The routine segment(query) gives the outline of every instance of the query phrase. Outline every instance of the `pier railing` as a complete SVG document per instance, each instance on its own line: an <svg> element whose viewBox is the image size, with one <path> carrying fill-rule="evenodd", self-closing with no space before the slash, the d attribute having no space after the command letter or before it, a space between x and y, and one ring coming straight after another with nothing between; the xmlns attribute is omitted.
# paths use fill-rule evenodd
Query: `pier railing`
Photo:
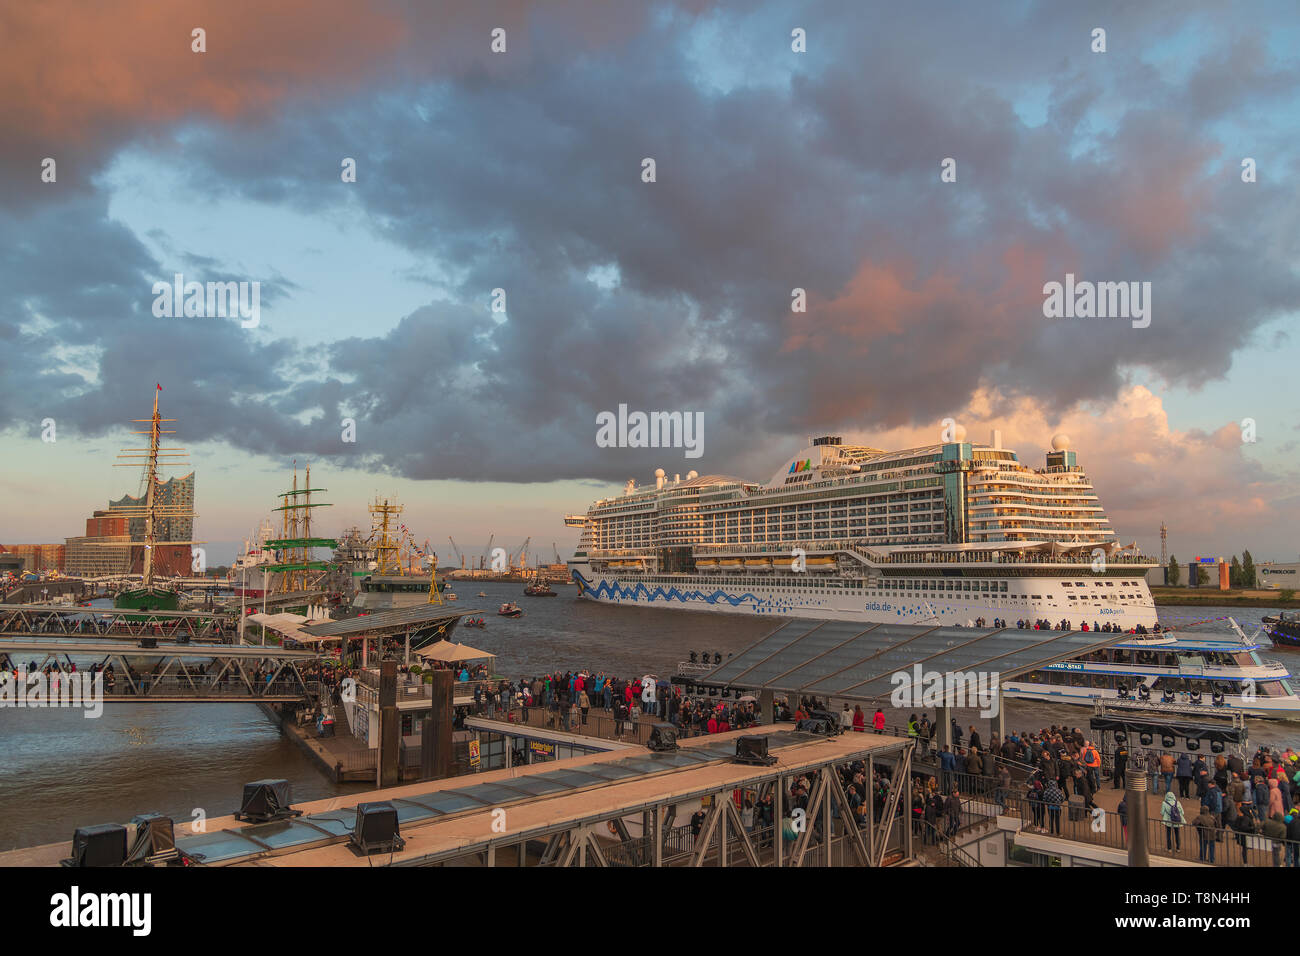
<svg viewBox="0 0 1300 956"><path fill-rule="evenodd" d="M1231 828L1215 827L1205 833L1212 839L1204 839L1186 807L1180 804L1185 818L1180 827L1169 827L1159 819L1150 818L1145 821L1147 846L1150 856L1211 864L1218 866L1279 866L1300 864L1300 842L1270 839L1258 833L1241 833ZM1116 811L1087 810L1079 803L1058 805L1055 824L1048 805L1019 796L1009 796L1007 800L1009 815L1020 817L1023 828L1068 840L1128 852L1130 827L1144 824L1123 817ZM1160 795L1148 793L1148 808L1158 808ZM1213 859L1208 858L1213 844Z"/></svg>

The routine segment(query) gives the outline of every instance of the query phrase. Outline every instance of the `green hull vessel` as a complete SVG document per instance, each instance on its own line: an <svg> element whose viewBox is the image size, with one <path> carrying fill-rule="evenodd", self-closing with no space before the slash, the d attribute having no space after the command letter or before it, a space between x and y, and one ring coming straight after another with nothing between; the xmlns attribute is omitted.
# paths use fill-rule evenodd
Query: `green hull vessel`
<svg viewBox="0 0 1300 956"><path fill-rule="evenodd" d="M179 592L169 589L152 587L126 590L119 593L114 600L114 607L118 609L135 609L153 611L175 611L180 609Z"/></svg>

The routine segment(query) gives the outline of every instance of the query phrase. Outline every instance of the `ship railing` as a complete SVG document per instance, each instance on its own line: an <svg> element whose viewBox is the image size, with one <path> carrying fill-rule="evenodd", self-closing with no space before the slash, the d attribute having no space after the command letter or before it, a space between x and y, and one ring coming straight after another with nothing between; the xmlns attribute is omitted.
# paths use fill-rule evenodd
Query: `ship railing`
<svg viewBox="0 0 1300 956"><path fill-rule="evenodd" d="M699 662L683 661L678 663L677 668L679 673L687 673L704 674L710 672L720 665L715 664L708 662Z"/></svg>
<svg viewBox="0 0 1300 956"><path fill-rule="evenodd" d="M811 539L769 544L700 544L693 547L696 554L725 554L790 555L795 547L808 551L842 551L853 554L872 564L928 564L947 563L985 565L1091 565L1095 560L1090 552L1075 555L1063 554L1011 554L999 552L988 557L981 557L975 553L943 550L943 543L934 543L934 551L921 550L883 555L876 553L881 544L859 539ZM1142 555L1114 555L1106 557L1106 563L1114 565L1157 565L1159 561ZM634 552L592 552L596 555L625 556Z"/></svg>

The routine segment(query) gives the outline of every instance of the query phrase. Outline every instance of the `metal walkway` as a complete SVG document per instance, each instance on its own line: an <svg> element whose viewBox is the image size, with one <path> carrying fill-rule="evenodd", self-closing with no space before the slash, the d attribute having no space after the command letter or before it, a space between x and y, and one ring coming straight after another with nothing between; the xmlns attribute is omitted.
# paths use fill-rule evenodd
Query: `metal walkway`
<svg viewBox="0 0 1300 956"><path fill-rule="evenodd" d="M19 606L0 606L0 638L41 636L70 637L81 639L113 638L205 641L214 642L229 638L233 633L232 627L218 613L194 611L142 611L137 609L96 608L61 605L23 605Z"/></svg>
<svg viewBox="0 0 1300 956"><path fill-rule="evenodd" d="M114 641L76 640L11 640L0 642L0 669L19 670L19 680L33 661L40 673L48 665L67 673L74 657L91 658L106 671L103 683L103 703L161 703L304 702L316 696L320 688L309 685L299 666L319 659L315 653L265 646L159 644L156 648L145 648ZM84 663L78 665L79 674L90 669Z"/></svg>

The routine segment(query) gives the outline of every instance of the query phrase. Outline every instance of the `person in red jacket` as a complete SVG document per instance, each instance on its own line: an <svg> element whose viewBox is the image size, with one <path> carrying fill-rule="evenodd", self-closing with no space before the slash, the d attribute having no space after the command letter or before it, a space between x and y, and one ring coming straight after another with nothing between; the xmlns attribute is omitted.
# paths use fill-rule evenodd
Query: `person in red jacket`
<svg viewBox="0 0 1300 956"><path fill-rule="evenodd" d="M878 708L873 717L873 728L876 734L882 734L885 726L885 718L882 709Z"/></svg>
<svg viewBox="0 0 1300 956"><path fill-rule="evenodd" d="M865 717L861 709L860 705L855 705L852 720L854 732L865 732Z"/></svg>
<svg viewBox="0 0 1300 956"><path fill-rule="evenodd" d="M719 727L716 715L711 715L707 723L707 730L709 734L715 734L719 732L717 727Z"/></svg>

